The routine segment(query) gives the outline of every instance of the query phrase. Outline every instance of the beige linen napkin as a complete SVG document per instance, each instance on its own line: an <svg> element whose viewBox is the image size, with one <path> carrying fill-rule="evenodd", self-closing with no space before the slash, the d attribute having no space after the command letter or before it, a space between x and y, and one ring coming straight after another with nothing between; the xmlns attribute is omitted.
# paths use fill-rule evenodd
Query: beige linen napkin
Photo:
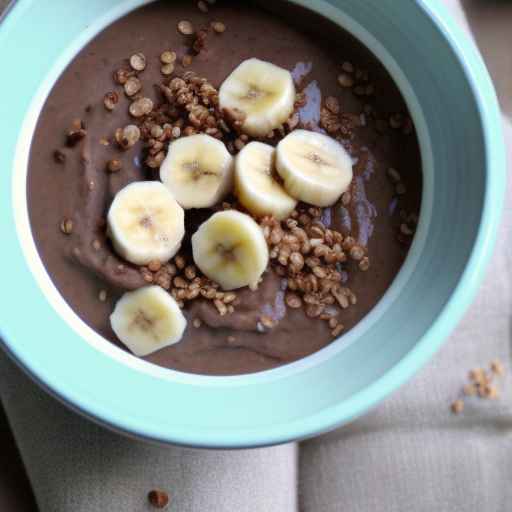
<svg viewBox="0 0 512 512"><path fill-rule="evenodd" d="M512 224L512 202L511 198L507 204L497 250L478 298L455 333L429 365L410 382L373 412L349 426L301 445L300 450L293 444L267 449L229 452L191 450L173 447L159 447L118 436L79 417L41 391L0 354L0 395L7 412L30 477L41 512L70 512L137 511L150 510L145 499L146 492L154 487L166 489L172 494L172 510L183 512L339 512L466 511L507 512L512 509L512 486L508 483L512 472L512 402L509 391L498 401L472 400L461 416L452 416L448 408L464 382L467 370L498 356L510 368L510 312L512 301L512 247L508 239ZM495 78L505 115L512 111L512 69L510 27L512 23L512 6L505 2L467 1L463 2L469 24ZM467 26L458 0L445 0L459 20ZM507 138L512 142L512 129L505 119ZM511 377L506 377L503 387L511 389Z"/></svg>
<svg viewBox="0 0 512 512"><path fill-rule="evenodd" d="M147 501L147 493L154 488L168 491L171 497L170 512L295 512L297 508L297 445L291 444L272 448L232 451L198 450L161 446L134 440L111 432L84 419L72 412L38 388L0 351L0 394L24 460L41 512L135 512L152 510Z"/></svg>
<svg viewBox="0 0 512 512"><path fill-rule="evenodd" d="M449 409L450 402L456 398L466 379L468 370L486 364L495 357L501 359L510 373L512 290L512 190L509 182L505 209L496 250L478 297L455 332L431 362L417 376L372 413L345 428L303 444L300 450L300 473L301 510L309 512L377 512L412 511L416 512L447 511L451 512L466 511L509 512L512 508L512 487L509 482L512 471L512 380L509 375L501 385L503 393L499 401L468 400L463 414L454 418ZM509 120L512 110L512 2L481 0L444 0L460 23L472 32L495 82L502 110L509 166L512 161L512 127Z"/></svg>

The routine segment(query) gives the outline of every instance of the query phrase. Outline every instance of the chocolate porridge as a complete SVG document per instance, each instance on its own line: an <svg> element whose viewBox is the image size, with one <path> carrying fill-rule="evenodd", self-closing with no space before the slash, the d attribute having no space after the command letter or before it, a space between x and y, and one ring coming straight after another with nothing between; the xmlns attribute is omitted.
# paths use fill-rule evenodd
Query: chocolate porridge
<svg viewBox="0 0 512 512"><path fill-rule="evenodd" d="M57 289L80 318L106 339L163 367L203 374L240 374L268 369L300 359L321 349L357 324L385 294L406 257L418 219L421 193L421 163L417 138L406 107L396 85L376 58L348 33L316 14L277 1L270 13L264 3L219 1L215 2L156 2L135 11L106 28L75 57L53 88L40 115L31 148L27 192L33 234L43 262ZM165 321L158 333L171 330L148 352L141 329L154 327L153 302ZM140 306L132 325L117 317L134 313L135 290L155 292ZM311 164L325 169L325 179L308 173ZM133 220L145 207L153 209L132 228ZM151 235L136 242L142 229ZM253 75L259 85L248 85ZM233 92L248 87L243 96Z"/></svg>

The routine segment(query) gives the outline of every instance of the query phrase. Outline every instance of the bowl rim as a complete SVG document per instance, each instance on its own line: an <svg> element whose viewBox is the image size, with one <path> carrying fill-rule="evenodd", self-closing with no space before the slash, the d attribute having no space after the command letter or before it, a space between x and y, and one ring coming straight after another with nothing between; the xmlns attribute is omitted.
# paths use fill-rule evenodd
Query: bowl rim
<svg viewBox="0 0 512 512"><path fill-rule="evenodd" d="M23 361L12 346L2 342L3 346L11 356L26 372L49 392L71 408L115 430L151 440L158 440L193 446L214 447L234 447L268 445L303 438L329 430L340 424L348 422L370 408L412 376L433 354L453 329L472 300L483 277L483 271L492 253L503 203L505 175L505 155L498 104L492 83L481 58L473 44L441 5L433 5L426 0L416 0L416 4L439 30L460 62L475 99L481 122L486 155L486 189L478 233L466 267L450 298L435 321L411 350L379 379L342 403L326 408L315 414L295 421L274 425L263 433L257 429L245 429L239 432L202 432L191 434L183 432L179 435L164 435L156 428L138 425L120 425L120 421L104 411L95 410L78 397L67 394L66 390L53 388L45 383L27 360ZM9 23L12 14L29 4L31 0L18 0L9 11L2 23ZM322 6L324 12L338 9L319 0L315 4ZM311 7L305 0L290 0L295 3ZM501 135L496 137L497 126Z"/></svg>

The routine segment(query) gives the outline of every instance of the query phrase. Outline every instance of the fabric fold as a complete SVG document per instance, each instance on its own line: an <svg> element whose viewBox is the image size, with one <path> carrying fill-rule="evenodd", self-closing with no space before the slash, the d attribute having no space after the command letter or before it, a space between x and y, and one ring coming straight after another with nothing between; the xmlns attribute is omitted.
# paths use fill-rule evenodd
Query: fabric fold
<svg viewBox="0 0 512 512"><path fill-rule="evenodd" d="M1 398L7 412L41 512L101 512L107 510L141 511L150 509L147 498L148 491L159 488L169 493L173 505L168 509L183 512L230 512L234 511L297 512L297 444L291 444L270 448L231 451L201 450L152 444L128 438L107 430L76 414L41 390L10 361L4 353L0 352Z"/></svg>

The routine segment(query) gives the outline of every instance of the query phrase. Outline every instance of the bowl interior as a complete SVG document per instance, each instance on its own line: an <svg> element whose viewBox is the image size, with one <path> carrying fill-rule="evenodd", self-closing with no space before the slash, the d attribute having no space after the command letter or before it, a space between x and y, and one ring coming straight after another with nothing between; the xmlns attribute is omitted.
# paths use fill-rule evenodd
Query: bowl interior
<svg viewBox="0 0 512 512"><path fill-rule="evenodd" d="M28 62L33 49L24 42L37 40L41 45L39 61L20 71L18 81L0 85L12 102L1 106L4 150L0 156L2 167L13 171L2 175L0 226L8 241L5 259L10 270L6 289L19 291L19 300L6 302L0 316L0 326L7 350L47 388L79 410L118 429L153 439L203 446L240 446L268 444L311 435L332 428L363 412L406 379L432 354L459 318L473 294L492 244L503 193L503 151L499 130L499 117L492 85L474 48L439 14L420 2L397 3L391 0L294 1L319 12L351 32L376 54L397 82L408 105L417 129L423 157L424 187L420 225L407 261L389 291L367 318L345 336L342 343L335 343L302 361L260 374L232 377L203 377L165 370L143 362L108 344L79 321L53 288L35 252L26 210L25 179L31 137L41 106L55 80L77 51L107 24L145 1L139 0L92 0L83 5L57 0L49 7L33 0L21 0L0 28L0 43L18 49L7 57L13 70L18 62ZM68 21L57 34L51 29L57 14ZM27 322L27 303L30 307L30 322Z"/></svg>

